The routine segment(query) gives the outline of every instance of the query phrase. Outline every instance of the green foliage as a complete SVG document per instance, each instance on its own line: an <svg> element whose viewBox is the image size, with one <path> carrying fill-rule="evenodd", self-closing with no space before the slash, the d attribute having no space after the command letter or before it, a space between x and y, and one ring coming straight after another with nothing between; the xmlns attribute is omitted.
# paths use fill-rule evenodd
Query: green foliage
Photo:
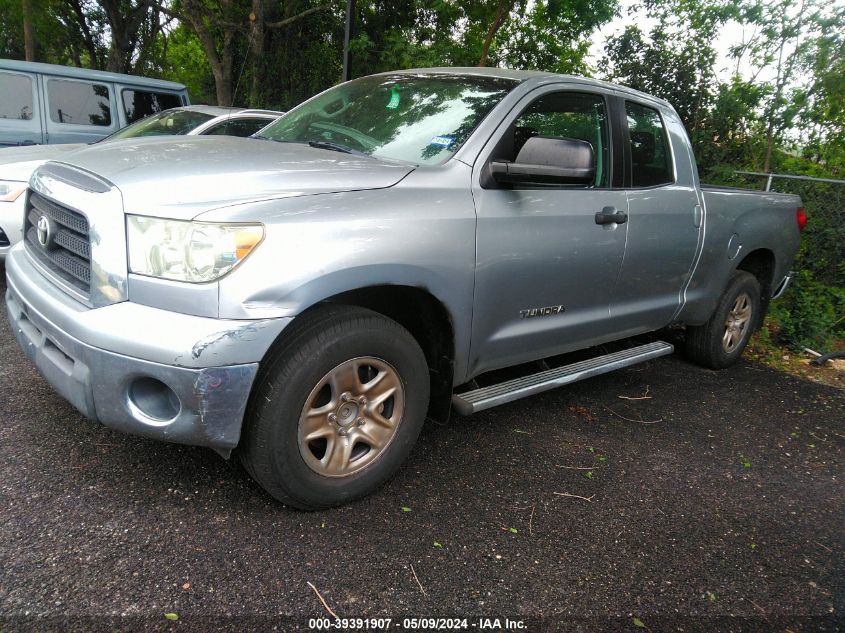
<svg viewBox="0 0 845 633"><path fill-rule="evenodd" d="M829 350L836 338L845 339L845 289L816 281L809 270L798 271L797 277L783 298L772 304L771 316L777 327L777 341L799 352L807 347L818 350Z"/></svg>
<svg viewBox="0 0 845 633"><path fill-rule="evenodd" d="M185 84L193 104L214 103L214 84L208 61L203 52L201 44L194 33L181 25L179 25L170 32L165 41L164 62L161 75L169 79Z"/></svg>
<svg viewBox="0 0 845 633"><path fill-rule="evenodd" d="M593 30L613 17L617 0L491 0L469 3L461 3L445 0L417 0L411 2L359 3L357 35L352 46L352 68L356 76L396 69L432 66L476 66L482 58L484 42L501 6L506 8L505 17L500 28L493 35L486 65L545 70L557 72L585 72L589 38Z"/></svg>
<svg viewBox="0 0 845 633"><path fill-rule="evenodd" d="M714 68L716 52L712 44L718 29L730 16L729 8L717 2L707 2L703 0L645 0L642 4L632 8L629 13L641 15L645 13L656 20L654 27L646 34L637 24L628 25L621 35L609 38L606 57L600 68L610 79L665 99L672 103L691 134L695 136L702 128L708 108L713 100L716 81Z"/></svg>
<svg viewBox="0 0 845 633"><path fill-rule="evenodd" d="M702 118L701 125L692 134L695 153L702 176L705 181L729 184L743 184L738 180L734 180L733 172L737 169L754 169L755 157L763 155L765 148L765 132L757 115L767 91L766 87L734 76L730 81L717 86L709 111Z"/></svg>
<svg viewBox="0 0 845 633"><path fill-rule="evenodd" d="M613 18L617 3L610 0L538 0L534 2L517 2L510 20L502 29L497 41L499 45L498 60L500 64L508 67L543 70L564 73L586 73L587 69L585 59L589 44L587 37L599 26Z"/></svg>

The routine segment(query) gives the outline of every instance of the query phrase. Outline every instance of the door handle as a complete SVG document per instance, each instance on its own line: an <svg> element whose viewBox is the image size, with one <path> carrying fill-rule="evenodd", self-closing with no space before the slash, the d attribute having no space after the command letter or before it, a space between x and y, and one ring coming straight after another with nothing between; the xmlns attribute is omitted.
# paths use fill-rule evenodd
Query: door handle
<svg viewBox="0 0 845 633"><path fill-rule="evenodd" d="M627 222L628 218L627 214L619 211L614 207L604 207L601 212L597 212L595 215L595 223L599 225L604 225L613 223L620 224Z"/></svg>

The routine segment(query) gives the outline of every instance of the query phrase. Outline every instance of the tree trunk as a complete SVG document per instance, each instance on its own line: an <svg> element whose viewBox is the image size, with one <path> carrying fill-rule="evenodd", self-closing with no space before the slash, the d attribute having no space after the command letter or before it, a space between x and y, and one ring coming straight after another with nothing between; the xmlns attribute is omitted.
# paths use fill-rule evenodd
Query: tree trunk
<svg viewBox="0 0 845 633"><path fill-rule="evenodd" d="M111 41L106 66L107 70L115 72L130 72L132 65L132 58L138 43L139 33L144 20L149 16L151 9L151 0L140 0L134 7L130 5L128 11L119 0L100 0L100 4L105 11L111 34Z"/></svg>
<svg viewBox="0 0 845 633"><path fill-rule="evenodd" d="M70 6L77 23L82 33L84 42L89 55L89 66L93 69L100 69L100 61L94 40L85 18L84 12L81 5L80 0L67 0ZM81 68L81 60L79 65Z"/></svg>
<svg viewBox="0 0 845 633"><path fill-rule="evenodd" d="M32 0L22 0L23 18L23 25L25 48L25 57L26 61L35 61L36 53L36 48L32 18L33 13Z"/></svg>
<svg viewBox="0 0 845 633"><path fill-rule="evenodd" d="M775 118L782 93L784 83L783 70L783 54L786 41L786 37L782 36L779 48L776 81L776 89L775 94L768 112L766 130L766 148L762 171L767 174L770 169L770 165L774 147L775 129Z"/></svg>
<svg viewBox="0 0 845 633"><path fill-rule="evenodd" d="M793 18L787 16L785 10L781 20L780 41L777 69L775 94L768 115L767 128L767 144L763 167L763 172L769 172L776 138L783 130L785 123L777 121L778 111L781 110L784 90L792 78L796 61L799 57L799 46L805 13L806 3L802 2L798 14ZM785 46L790 39L795 39L796 47L788 56L785 63L783 59Z"/></svg>
<svg viewBox="0 0 845 633"><path fill-rule="evenodd" d="M490 47L495 36L498 31L502 26L512 7L513 0L499 0L495 17L493 22L488 29L483 45L482 52L478 65L479 67L483 67L487 65Z"/></svg>
<svg viewBox="0 0 845 633"><path fill-rule="evenodd" d="M264 20L264 10L265 0L252 0L252 13L250 14L252 47L252 69L251 86L248 101L248 105L254 108L260 105L261 82L260 73L263 61L265 37Z"/></svg>
<svg viewBox="0 0 845 633"><path fill-rule="evenodd" d="M223 40L223 53L218 53L215 39L210 30L206 25L202 17L195 12L191 12L184 16L176 16L188 22L200 41L210 66L215 82L217 106L231 106L232 98L232 46L233 32L225 32Z"/></svg>

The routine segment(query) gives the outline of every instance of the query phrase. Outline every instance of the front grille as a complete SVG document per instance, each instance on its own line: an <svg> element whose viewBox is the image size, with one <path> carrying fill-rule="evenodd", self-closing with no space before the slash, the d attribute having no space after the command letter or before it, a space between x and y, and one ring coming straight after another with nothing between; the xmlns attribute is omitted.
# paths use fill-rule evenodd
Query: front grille
<svg viewBox="0 0 845 633"><path fill-rule="evenodd" d="M24 229L28 250L34 256L52 273L61 279L86 293L90 291L91 271L89 229L88 220L84 215L54 202L31 190L27 201ZM47 219L50 230L46 245L42 244L39 238L38 224L42 217Z"/></svg>

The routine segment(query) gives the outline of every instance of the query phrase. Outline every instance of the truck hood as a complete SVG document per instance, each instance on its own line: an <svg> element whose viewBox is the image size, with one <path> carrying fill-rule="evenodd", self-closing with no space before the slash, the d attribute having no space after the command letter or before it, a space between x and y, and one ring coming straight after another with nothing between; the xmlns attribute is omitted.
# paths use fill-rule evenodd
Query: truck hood
<svg viewBox="0 0 845 633"><path fill-rule="evenodd" d="M255 200L391 187L413 170L411 165L310 147L304 144L221 136L197 136L137 139L113 142L84 149L62 158L60 162L84 169L113 183L122 193L125 212L188 220L208 210Z"/></svg>
<svg viewBox="0 0 845 633"><path fill-rule="evenodd" d="M86 144L59 144L55 145L38 145L4 148L0 149L0 179L27 182L35 169L46 161L57 159L69 152L87 146Z"/></svg>

